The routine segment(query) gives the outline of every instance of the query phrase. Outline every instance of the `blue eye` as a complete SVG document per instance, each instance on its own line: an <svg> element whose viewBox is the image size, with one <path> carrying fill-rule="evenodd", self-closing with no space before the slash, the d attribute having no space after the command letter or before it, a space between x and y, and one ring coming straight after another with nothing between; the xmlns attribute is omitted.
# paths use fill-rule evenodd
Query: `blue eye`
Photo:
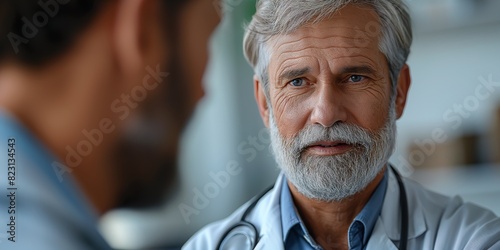
<svg viewBox="0 0 500 250"><path fill-rule="evenodd" d="M363 78L365 77L358 75L353 75L349 77L349 79L350 81L355 83L360 82L365 79Z"/></svg>
<svg viewBox="0 0 500 250"><path fill-rule="evenodd" d="M296 78L298 79L293 79L293 80L289 82L289 84L295 87L299 87L303 86L304 82L304 79L300 78Z"/></svg>

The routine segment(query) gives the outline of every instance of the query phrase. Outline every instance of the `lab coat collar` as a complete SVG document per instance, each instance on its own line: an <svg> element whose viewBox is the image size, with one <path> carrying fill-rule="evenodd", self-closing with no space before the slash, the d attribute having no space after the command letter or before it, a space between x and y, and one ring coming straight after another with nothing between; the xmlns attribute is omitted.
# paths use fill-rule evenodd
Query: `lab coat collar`
<svg viewBox="0 0 500 250"><path fill-rule="evenodd" d="M283 244L281 220L280 199L281 189L284 179L283 174L280 174L270 194L264 198L249 216L252 222L258 222L256 225L260 235L259 234L260 240L254 249L268 249L283 250L284 248Z"/></svg>
<svg viewBox="0 0 500 250"><path fill-rule="evenodd" d="M399 187L396 177L393 171L388 171L389 177L388 185L380 217L374 229L374 232L379 232L383 229L390 240L394 241L400 241L400 221L401 219ZM417 198L408 186L410 181L403 180L407 194L409 223L408 228L408 239L413 239L421 235L426 232L427 226L421 204L420 205L416 198ZM379 225L379 224L383 224L383 228ZM375 238L373 234L371 238Z"/></svg>

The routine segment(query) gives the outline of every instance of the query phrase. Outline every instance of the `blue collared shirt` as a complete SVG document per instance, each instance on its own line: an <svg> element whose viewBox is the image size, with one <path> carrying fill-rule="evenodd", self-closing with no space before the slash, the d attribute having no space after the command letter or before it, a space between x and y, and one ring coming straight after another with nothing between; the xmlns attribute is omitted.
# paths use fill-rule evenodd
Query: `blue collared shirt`
<svg viewBox="0 0 500 250"><path fill-rule="evenodd" d="M0 249L22 250L27 249L37 249L42 250L65 249L85 250L89 249L110 250L111 248L99 233L97 228L98 216L73 179L71 173L67 173L61 181L58 177L54 167L55 157L35 136L13 117L0 109L0 194L0 224L3 225L0 234ZM7 232L7 224L12 224L11 231ZM79 171L78 166L70 171ZM10 205L11 209L7 209Z"/></svg>
<svg viewBox="0 0 500 250"><path fill-rule="evenodd" d="M321 250L321 246L316 243L308 231L297 212L286 180L285 180L281 188L281 208L283 236L285 249L289 250L300 249L302 250L307 249ZM348 232L348 237L349 249L356 250L360 250L365 249L373 229L381 211L387 187L387 170L382 180L377 187L367 203L350 225Z"/></svg>

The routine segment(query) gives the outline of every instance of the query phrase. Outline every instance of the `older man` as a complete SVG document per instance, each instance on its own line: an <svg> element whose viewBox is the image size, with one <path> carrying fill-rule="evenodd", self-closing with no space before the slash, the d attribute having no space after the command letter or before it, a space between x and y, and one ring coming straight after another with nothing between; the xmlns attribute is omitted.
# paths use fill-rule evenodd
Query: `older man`
<svg viewBox="0 0 500 250"><path fill-rule="evenodd" d="M91 249L111 249L97 230L97 217L114 208L128 206L146 206L164 201L166 188L175 180L175 161L179 136L196 103L203 94L201 81L207 59L207 40L219 20L211 0L119 0L113 1L91 0L17 0L0 2L0 227L0 249L20 250Z"/></svg>
<svg viewBox="0 0 500 250"><path fill-rule="evenodd" d="M210 225L200 231L185 245L185 249L404 249L500 249L500 220L491 212L471 204L465 203L458 197L450 198L426 190L416 183L401 178L388 162L394 147L396 127L394 122L402 116L411 79L407 60L412 40L411 21L406 7L401 1L377 0L316 0L310 1L260 0L257 5L257 11L247 29L244 42L246 55L255 72L254 83L256 100L264 123L270 129L274 154L282 173L272 190L258 199L243 206L227 219Z"/></svg>

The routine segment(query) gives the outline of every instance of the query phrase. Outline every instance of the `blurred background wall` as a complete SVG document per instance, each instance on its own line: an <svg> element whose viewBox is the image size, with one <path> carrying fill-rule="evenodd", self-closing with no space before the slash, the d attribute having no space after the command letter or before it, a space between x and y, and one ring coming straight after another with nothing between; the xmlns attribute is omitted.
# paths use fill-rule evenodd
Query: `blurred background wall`
<svg viewBox="0 0 500 250"><path fill-rule="evenodd" d="M409 61L413 80L404 116L398 122L398 137L396 151L390 160L404 175L417 180L433 190L449 195L460 194L467 200L481 204L500 215L500 99L500 12L500 0L420 0L408 1L414 19L415 37ZM210 45L212 56L205 78L206 97L200 104L184 136L181 158L180 185L174 196L170 197L161 208L145 211L118 210L107 214L102 221L102 231L114 247L124 249L138 249L181 246L193 233L206 224L225 217L249 199L273 183L279 172L268 149L269 137L258 114L253 95L252 70L243 58L242 49L243 24L248 21L255 10L255 0L229 0L220 4L214 2L214 6L224 18Z"/></svg>

